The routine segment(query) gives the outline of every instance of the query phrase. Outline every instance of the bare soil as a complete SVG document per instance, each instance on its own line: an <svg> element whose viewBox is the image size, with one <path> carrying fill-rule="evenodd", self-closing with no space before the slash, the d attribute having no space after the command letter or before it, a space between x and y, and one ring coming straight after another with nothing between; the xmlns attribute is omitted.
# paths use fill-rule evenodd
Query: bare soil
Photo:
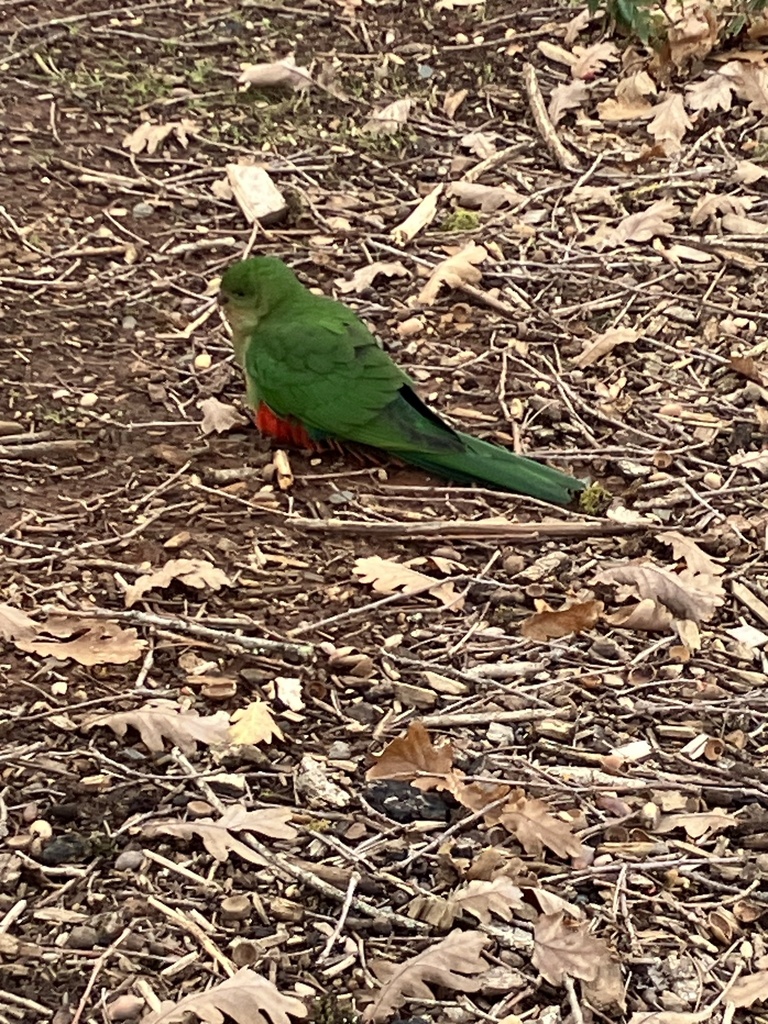
<svg viewBox="0 0 768 1024"><path fill-rule="evenodd" d="M525 945L535 914L487 928L492 961L518 971L518 987L413 1006L426 1020L626 1021L658 1009L692 1012L714 1001L737 967L750 974L765 951L767 792L765 649L729 631L768 624L730 592L734 579L768 601L766 473L729 463L735 454L766 449L766 384L733 368L734 341L765 359L765 238L718 239L698 230L705 262L676 263L650 242L601 254L579 242L600 215L569 202L576 182L605 187L622 215L669 196L689 212L704 192L751 194L753 216L766 216L767 184L734 185L732 167L759 121L748 111L704 116L677 159L626 160L600 122L561 125L583 168L581 178L556 166L535 129L519 76L526 60L538 67L545 96L559 80L537 49L572 12L498 2L438 11L433 3L124 3L0 1L0 420L2 601L38 619L50 608L106 612L148 643L138 661L87 666L6 646L0 667L0 823L7 845L0 853L0 931L22 945L0 947L2 1020L108 1020L107 1002L126 993L175 1000L225 978L211 951L148 898L203 921L203 934L229 958L236 937L253 941L253 968L308 1004L328 990L362 1010L372 979L362 956L403 960L443 934L406 931L403 906L418 893L446 893L487 845L521 857L519 876L579 906L615 952L628 987L625 1008L591 1006L572 990L543 982ZM369 260L402 260L409 273L345 295L440 411L458 425L599 482L625 512L615 521L480 489L454 487L391 463L370 466L345 453L288 453L295 482L287 493L274 486L270 446L250 427L203 436L200 400L241 403L242 386L213 297L220 272L249 248L285 258L308 284L330 294ZM528 852L438 795L436 821L417 803L395 821L364 777L375 753L417 717L451 741L466 774L508 782L573 819L594 855L582 864ZM608 624L551 642L523 638L519 625L539 606L596 596L615 611L616 589L593 582L599 568L640 558L677 565L659 530L670 526L692 538L724 568L725 599L687 655L674 628L652 633ZM137 709L153 698L186 702L204 716L268 698L285 739L227 753L150 753L136 731L84 730L87 715ZM213 792L220 801L295 808L300 839L272 844L304 872L296 879L233 856L219 864L199 841L141 836L148 817L176 818ZM451 231L451 201L413 242L400 247L390 234L434 184L458 177L474 130L515 151L483 181L510 184L528 198L523 207L479 214L473 231ZM234 202L213 192L229 161L259 157L290 201L286 219L254 234ZM429 595L377 594L352 572L356 559L376 554L453 581L465 604L454 612ZM478 297L448 289L426 310L414 303L426 269L471 239L492 249ZM177 557L213 562L231 581L219 590L174 584L148 592L125 618L125 587ZM292 54L326 84L304 92L240 90L240 66ZM655 833L649 808L738 811L738 823L717 834ZM130 154L122 140L144 119L197 122L185 149L172 136L153 153ZM637 327L641 337L584 370L573 366L585 340L618 323ZM329 961L315 962L339 916L352 867L363 874L359 897L397 917L374 917L355 906ZM376 107L408 95L416 105L402 133L373 137L358 130ZM338 806L294 787L298 765L312 754L348 799ZM495 516L532 527L526 543L467 529L458 538L443 524ZM208 878L206 887L147 857L122 870L119 855L144 849ZM243 923L221 916L223 898L253 893L259 909ZM275 678L301 678L304 708L292 711L274 696ZM233 684L230 696L213 700L192 668ZM610 758L633 739L650 743L641 762ZM454 119L442 112L445 90L468 90ZM238 646L234 631L276 644L263 652ZM704 756L683 747L701 734L718 744ZM418 314L425 325L417 336L400 335L398 325ZM622 138L638 154L648 138L634 125ZM536 534L541 521L567 524L573 535ZM319 891L311 880L333 869L340 888ZM757 1005L728 1019L767 1021ZM456 684L435 691L429 671ZM99 959L126 927L131 934ZM397 866L427 842L424 856Z"/></svg>

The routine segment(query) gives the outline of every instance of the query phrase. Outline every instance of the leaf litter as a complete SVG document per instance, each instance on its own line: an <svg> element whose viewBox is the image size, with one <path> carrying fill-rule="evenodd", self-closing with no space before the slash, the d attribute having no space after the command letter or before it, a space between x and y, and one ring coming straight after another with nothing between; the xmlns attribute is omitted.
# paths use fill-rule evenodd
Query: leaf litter
<svg viewBox="0 0 768 1024"><path fill-rule="evenodd" d="M765 58L756 20L726 43L702 5L671 5L667 49L629 43L588 12L514 11L455 1L430 5L405 45L381 4L339 3L259 24L259 47L237 27L158 7L142 12L140 59L124 43L136 20L121 10L102 20L85 3L78 32L29 51L12 42L4 91L13 186L3 190L0 292L15 344L5 347L0 452L8 482L3 504L3 764L7 831L0 856L11 907L0 955L14 957L6 988L38 1017L94 1014L96 985L116 1020L128 997L135 1017L286 1021L353 1007L370 1018L605 1018L619 1022L759 1019L765 1005L762 735L767 624L764 490L768 428L764 333ZM450 488L389 462L373 465L331 452L271 454L244 423L242 385L207 287L227 263L252 250L287 257L309 285L343 298L374 328L434 408L466 417L485 437L601 482L611 507L556 512L482 489ZM43 192L28 160L47 138L58 155ZM517 87L520 67L535 64L540 96ZM548 132L583 162L574 178Z"/></svg>

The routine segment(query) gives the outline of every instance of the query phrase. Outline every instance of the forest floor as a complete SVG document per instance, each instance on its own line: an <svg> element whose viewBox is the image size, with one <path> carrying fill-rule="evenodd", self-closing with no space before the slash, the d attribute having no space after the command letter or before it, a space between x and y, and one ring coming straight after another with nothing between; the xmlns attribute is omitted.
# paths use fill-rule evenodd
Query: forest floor
<svg viewBox="0 0 768 1024"><path fill-rule="evenodd" d="M768 796L766 656L768 641L768 273L768 51L734 38L711 54L664 68L572 9L489 1L301 0L269 3L0 0L0 602L0 1020L13 1021L179 1020L185 1008L208 1020L319 1019L679 1024L768 1020ZM222 270L249 252L283 257L307 284L350 304L450 423L590 480L590 503L569 510L480 488L454 486L383 459L375 466L345 453L275 455L244 417L242 382L215 299ZM250 224L228 186L227 165L263 165L288 204L282 220ZM291 58L303 69L276 88L238 84L243 67ZM399 131L366 123L390 103ZM438 289L434 269L459 252L453 273Z"/></svg>

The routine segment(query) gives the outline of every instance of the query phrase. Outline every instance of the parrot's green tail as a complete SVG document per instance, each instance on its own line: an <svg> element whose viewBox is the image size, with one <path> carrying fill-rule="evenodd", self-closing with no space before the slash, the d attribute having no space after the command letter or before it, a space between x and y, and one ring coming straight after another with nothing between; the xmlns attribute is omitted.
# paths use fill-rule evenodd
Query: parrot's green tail
<svg viewBox="0 0 768 1024"><path fill-rule="evenodd" d="M452 452L443 454L399 451L398 455L405 460L421 468L460 483L475 483L499 488L556 504L565 505L570 503L574 496L585 488L585 482L530 459L518 456L500 447L483 441L466 434L458 433L465 446L465 453Z"/></svg>

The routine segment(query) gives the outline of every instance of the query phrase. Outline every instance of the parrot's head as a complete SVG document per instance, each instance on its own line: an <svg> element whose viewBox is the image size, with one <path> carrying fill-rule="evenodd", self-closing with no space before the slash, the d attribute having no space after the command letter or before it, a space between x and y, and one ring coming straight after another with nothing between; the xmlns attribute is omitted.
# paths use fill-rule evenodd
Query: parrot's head
<svg viewBox="0 0 768 1024"><path fill-rule="evenodd" d="M246 348L252 332L261 320L283 302L302 290L302 286L291 269L277 258L260 256L237 262L227 269L221 280L218 302L232 329L236 360L243 367Z"/></svg>

